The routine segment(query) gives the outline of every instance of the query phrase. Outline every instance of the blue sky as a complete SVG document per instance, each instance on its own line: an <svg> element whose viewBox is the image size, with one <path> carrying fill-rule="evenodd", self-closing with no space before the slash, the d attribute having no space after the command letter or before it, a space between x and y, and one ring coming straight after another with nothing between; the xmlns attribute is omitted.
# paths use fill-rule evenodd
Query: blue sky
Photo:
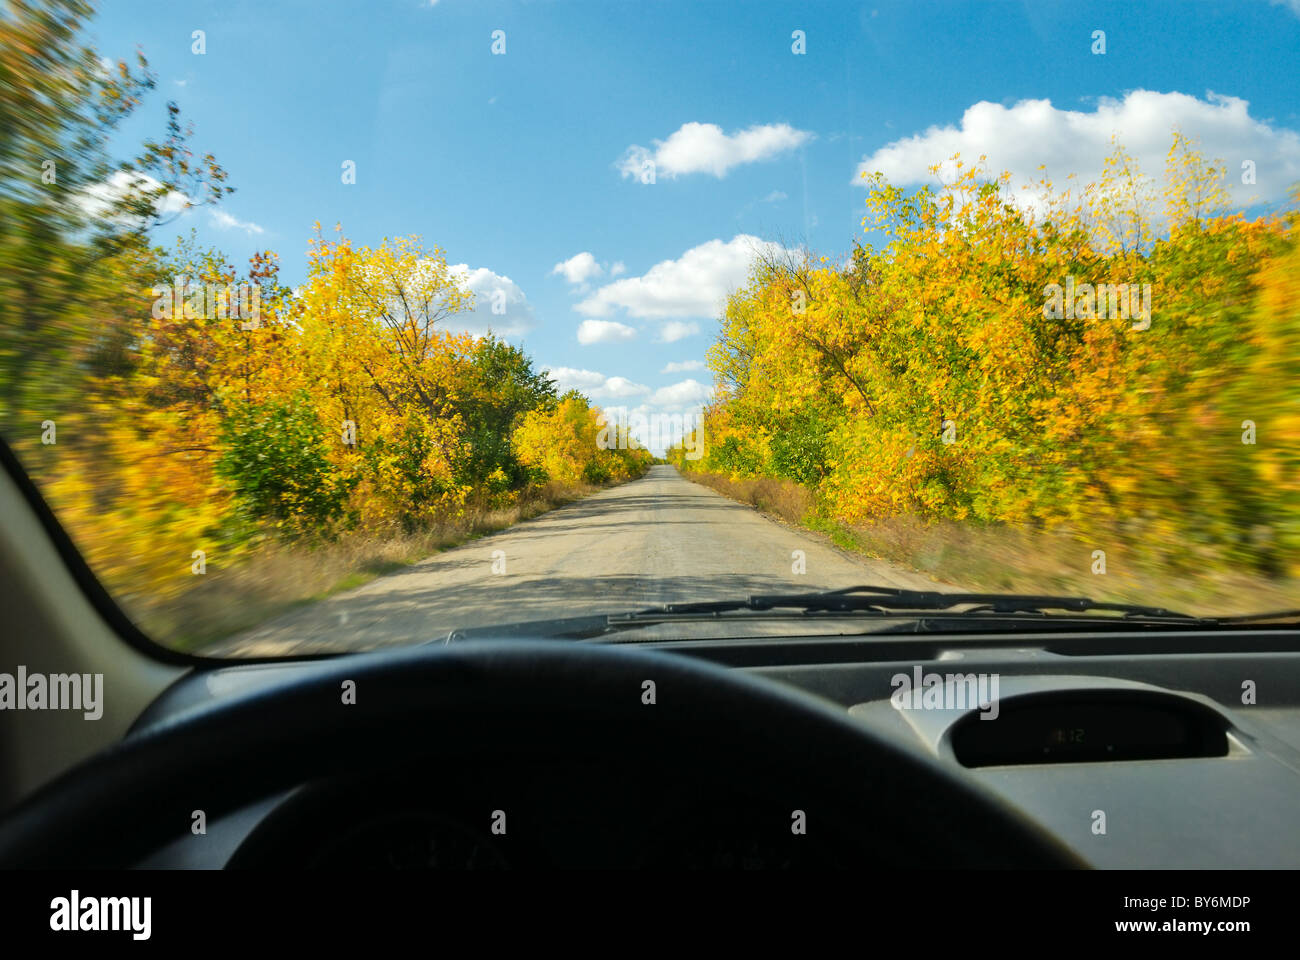
<svg viewBox="0 0 1300 960"><path fill-rule="evenodd" d="M1300 176L1300 2L986 3L545 2L246 0L116 0L94 19L89 35L103 54L118 59L142 45L160 82L122 134L123 146L161 131L169 98L195 126L196 148L215 152L237 190L218 211L192 209L166 232L191 229L239 263L261 248L279 252L288 283L304 278L306 245L315 220L364 244L413 233L442 248L480 297L473 330L491 324L569 386L579 386L604 405L665 412L693 409L705 398L710 376L702 366L724 292L743 281L745 263L757 242L803 243L835 259L861 237L865 195L854 175L864 165L910 185L928 179L924 169L955 151L1028 176L1042 162L1054 176L1095 174L1112 131L1155 173L1175 124L1236 171L1246 159L1256 165L1256 185L1236 188L1241 204L1277 206ZM488 297L495 288L506 291L506 315L491 316ZM356 162L356 184L342 184L341 164ZM192 52L192 31L205 31L206 54ZM1106 33L1106 53L1092 53L1096 30ZM505 33L505 54L491 53L496 30ZM805 32L806 53L792 52L796 29ZM654 163L654 183L641 182L645 159Z"/></svg>

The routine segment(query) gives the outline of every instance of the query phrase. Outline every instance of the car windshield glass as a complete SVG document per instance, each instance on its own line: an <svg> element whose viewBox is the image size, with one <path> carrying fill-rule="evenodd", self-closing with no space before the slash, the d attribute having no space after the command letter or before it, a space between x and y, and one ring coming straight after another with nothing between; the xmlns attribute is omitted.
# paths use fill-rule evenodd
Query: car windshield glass
<svg viewBox="0 0 1300 960"><path fill-rule="evenodd" d="M1295 3L1091 5L886 3L284 2L94 4L58 0L3 5L0 46L0 434L100 583L149 638L175 650L220 657L336 652L443 640L454 632L656 611L655 635L723 613L730 634L858 630L1079 629L1093 620L1145 629L1204 628L1300 607L1300 10Z"/></svg>

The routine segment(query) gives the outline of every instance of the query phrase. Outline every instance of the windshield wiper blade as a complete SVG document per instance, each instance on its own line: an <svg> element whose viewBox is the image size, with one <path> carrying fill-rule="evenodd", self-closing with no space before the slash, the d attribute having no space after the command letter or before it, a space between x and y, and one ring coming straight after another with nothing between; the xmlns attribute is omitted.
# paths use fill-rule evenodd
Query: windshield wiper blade
<svg viewBox="0 0 1300 960"><path fill-rule="evenodd" d="M620 632L673 623L712 622L743 624L749 616L726 616L741 611L770 612L772 618L795 620L837 614L878 621L913 620L919 629L941 624L985 629L996 623L1010 630L1037 624L1122 627L1126 623L1142 627L1209 627L1275 620L1300 620L1300 610L1226 617L1200 617L1152 606L1094 601L1087 598L1043 595L922 591L864 585L824 592L752 595L743 599L673 603L636 611L457 629L431 642L447 643L478 638L545 637L595 641ZM1090 616L1094 611L1108 611L1122 616Z"/></svg>
<svg viewBox="0 0 1300 960"><path fill-rule="evenodd" d="M1192 624L1205 619L1153 606L1096 601L1087 598L1047 595L943 592L861 585L826 592L754 595L742 600L675 603L627 615L631 619L662 614L707 614L743 610L801 609L807 612L858 612L901 613L905 611L935 611L967 606L961 613L989 613L1046 614L1054 610L1073 612L1111 611L1127 618L1152 618L1184 620Z"/></svg>
<svg viewBox="0 0 1300 960"><path fill-rule="evenodd" d="M1214 618L1215 622L1221 624L1248 623L1266 623L1270 621L1293 621L1300 620L1300 609L1285 610L1239 615L1222 616Z"/></svg>

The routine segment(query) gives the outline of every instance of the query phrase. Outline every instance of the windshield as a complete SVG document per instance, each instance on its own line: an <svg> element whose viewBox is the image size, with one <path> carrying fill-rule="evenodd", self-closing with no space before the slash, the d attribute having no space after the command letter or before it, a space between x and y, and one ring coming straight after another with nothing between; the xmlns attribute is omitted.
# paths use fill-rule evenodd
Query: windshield
<svg viewBox="0 0 1300 960"><path fill-rule="evenodd" d="M1300 608L1300 13L1295 4L864 4L301 2L86 4L6 4L0 36L0 432L94 572L128 616L161 645L209 656L291 655L427 642L463 629L860 587L1081 597L1205 618ZM1074 607L1074 619L1125 615L1119 607ZM1032 604L1008 604L999 617L1042 616ZM815 619L833 633L854 610ZM726 629L746 634L743 602ZM754 636L785 629L755 616Z"/></svg>

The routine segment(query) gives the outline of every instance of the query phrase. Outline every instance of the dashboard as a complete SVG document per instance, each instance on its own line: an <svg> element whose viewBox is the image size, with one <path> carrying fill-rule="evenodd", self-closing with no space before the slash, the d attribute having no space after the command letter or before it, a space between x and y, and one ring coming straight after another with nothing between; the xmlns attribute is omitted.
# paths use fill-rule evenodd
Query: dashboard
<svg viewBox="0 0 1300 960"><path fill-rule="evenodd" d="M454 779L436 771L388 771L366 776L314 782L293 791L235 831L237 845L223 866L232 869L279 868L369 870L484 869L774 869L847 866L837 859L838 845L820 833L811 846L762 825L781 814L726 784L653 779L627 765L557 759L546 764L515 757L512 762L458 768ZM167 866L178 851L172 850L153 866Z"/></svg>
<svg viewBox="0 0 1300 960"><path fill-rule="evenodd" d="M852 723L971 782L1047 832L1089 866L1100 868L1296 868L1300 863L1300 662L1294 632L1267 629L1232 632L977 635L930 637L796 637L636 644L772 680L831 704ZM135 865L141 868L249 868L482 869L580 867L762 868L848 866L846 835L861 824L821 823L811 843L772 824L789 822L791 805L783 792L724 767L677 776L671 765L647 767L635 754L595 753L563 740L516 754L495 752L444 764L387 765L296 785L213 819L201 836L184 830ZM225 665L189 674L163 693L138 719L129 737L147 733L204 704L276 688L328 660ZM908 855L882 822L874 859L893 864ZM848 758L809 744L814 760L832 775ZM456 730L411 730L409 736L455 740ZM749 732L758 744L772 732L757 725Z"/></svg>

